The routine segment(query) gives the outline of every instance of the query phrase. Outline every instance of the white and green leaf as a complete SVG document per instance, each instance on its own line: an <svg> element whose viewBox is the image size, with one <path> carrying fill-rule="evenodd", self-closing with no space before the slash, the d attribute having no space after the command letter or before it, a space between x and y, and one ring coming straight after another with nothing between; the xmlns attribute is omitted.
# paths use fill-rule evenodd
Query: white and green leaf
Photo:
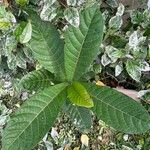
<svg viewBox="0 0 150 150"><path fill-rule="evenodd" d="M22 34L20 36L20 40L19 38L20 42L21 43L23 44L29 42L31 38L32 34L32 26L30 21L29 21L23 30Z"/></svg>
<svg viewBox="0 0 150 150"><path fill-rule="evenodd" d="M69 7L71 8L66 8L64 12L64 16L67 21L73 26L75 27L79 27L80 21L79 13L77 8Z"/></svg>
<svg viewBox="0 0 150 150"><path fill-rule="evenodd" d="M141 77L141 71L139 67L141 67L139 65L141 64L137 64L139 63L133 60L127 60L126 65L126 69L128 73L131 77L132 78L136 81L139 82Z"/></svg>
<svg viewBox="0 0 150 150"><path fill-rule="evenodd" d="M121 27L123 23L123 21L121 17L122 16L113 16L109 21L109 28L116 30L119 30Z"/></svg>
<svg viewBox="0 0 150 150"><path fill-rule="evenodd" d="M59 3L55 0L44 0L44 5L40 14L41 19L45 21L52 21L57 15L57 10L59 6Z"/></svg>
<svg viewBox="0 0 150 150"><path fill-rule="evenodd" d="M115 70L115 76L119 76L123 70L123 63L121 61L116 65Z"/></svg>

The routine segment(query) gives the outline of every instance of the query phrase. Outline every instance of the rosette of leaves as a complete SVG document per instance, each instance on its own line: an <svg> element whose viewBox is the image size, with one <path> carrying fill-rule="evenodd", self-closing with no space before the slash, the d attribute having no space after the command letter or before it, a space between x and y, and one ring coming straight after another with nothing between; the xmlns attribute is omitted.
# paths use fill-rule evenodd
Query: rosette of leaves
<svg viewBox="0 0 150 150"><path fill-rule="evenodd" d="M38 91L21 106L12 117L4 130L2 141L3 150L28 150L33 148L44 136L53 124L58 114L65 104L66 110L70 116L71 120L75 120L82 124L82 127L86 128L89 127L90 119L90 111L93 111L97 117L118 130L130 133L141 133L147 131L150 127L150 117L146 110L141 105L130 98L122 94L117 91L106 86L98 86L88 82L82 81L82 76L85 74L93 60L99 52L99 50L103 35L103 21L101 13L99 10L98 6L94 5L80 12L80 24L78 29L71 25L69 26L64 35L64 40L60 38L59 33L55 26L47 22L41 21L39 17L35 14L31 14L32 36L29 44L34 56L45 69L45 71L40 71L40 70L32 72L22 79L20 85L31 90ZM55 85L48 84L50 80L56 81ZM55 76L51 79L51 73ZM43 88L40 91L36 87Z"/></svg>

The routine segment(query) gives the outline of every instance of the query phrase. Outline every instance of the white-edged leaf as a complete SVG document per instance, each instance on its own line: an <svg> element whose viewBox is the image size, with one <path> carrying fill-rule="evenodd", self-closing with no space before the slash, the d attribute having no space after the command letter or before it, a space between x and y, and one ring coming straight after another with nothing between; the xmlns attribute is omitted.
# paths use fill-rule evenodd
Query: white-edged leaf
<svg viewBox="0 0 150 150"><path fill-rule="evenodd" d="M130 48L136 49L138 45L139 44L137 31L135 31L130 35L129 40L129 44Z"/></svg>
<svg viewBox="0 0 150 150"><path fill-rule="evenodd" d="M77 5L79 6L86 2L86 0L77 0Z"/></svg>
<svg viewBox="0 0 150 150"><path fill-rule="evenodd" d="M89 146L89 138L86 134L82 134L81 137L81 143L87 147Z"/></svg>
<svg viewBox="0 0 150 150"><path fill-rule="evenodd" d="M116 65L115 70L115 76L119 76L123 70L123 66L122 62L120 62Z"/></svg>
<svg viewBox="0 0 150 150"><path fill-rule="evenodd" d="M109 21L109 28L115 29L116 30L120 29L121 25L122 27L123 22L122 18L119 16L116 16L112 17Z"/></svg>
<svg viewBox="0 0 150 150"><path fill-rule="evenodd" d="M111 63L111 59L106 55L108 54L104 54L103 56L102 54L101 61L102 65L105 66L106 66Z"/></svg>
<svg viewBox="0 0 150 150"><path fill-rule="evenodd" d="M118 4L117 0L106 0L106 3L112 7L114 8L118 6Z"/></svg>
<svg viewBox="0 0 150 150"><path fill-rule="evenodd" d="M132 60L127 60L126 65L126 69L128 73L131 77L133 79L138 82L140 81L141 75L141 70L139 69L139 65L136 61Z"/></svg>
<svg viewBox="0 0 150 150"><path fill-rule="evenodd" d="M69 23L75 27L79 27L80 22L79 13L77 8L69 7L71 8L66 8L64 12L64 16L65 18Z"/></svg>
<svg viewBox="0 0 150 150"><path fill-rule="evenodd" d="M70 6L75 6L77 4L77 0L67 0L67 5Z"/></svg>
<svg viewBox="0 0 150 150"><path fill-rule="evenodd" d="M55 0L45 0L44 3L44 5L40 14L41 19L45 21L50 21L54 19L57 15L57 10L59 6L58 2Z"/></svg>
<svg viewBox="0 0 150 150"><path fill-rule="evenodd" d="M125 8L123 4L121 3L119 3L119 7L118 7L116 15L118 16L122 16L124 13Z"/></svg>
<svg viewBox="0 0 150 150"><path fill-rule="evenodd" d="M111 60L113 62L111 63L115 63L117 60L117 59L122 57L123 55L122 51L112 46L106 46L105 50L107 51L104 53L108 53L107 54Z"/></svg>
<svg viewBox="0 0 150 150"><path fill-rule="evenodd" d="M23 44L29 42L31 38L32 34L32 26L30 20L25 27L21 35L20 36L19 40L21 44L22 43Z"/></svg>
<svg viewBox="0 0 150 150"><path fill-rule="evenodd" d="M147 63L149 62L147 62L143 60L143 62L141 59L139 69L142 71L150 71L150 65Z"/></svg>

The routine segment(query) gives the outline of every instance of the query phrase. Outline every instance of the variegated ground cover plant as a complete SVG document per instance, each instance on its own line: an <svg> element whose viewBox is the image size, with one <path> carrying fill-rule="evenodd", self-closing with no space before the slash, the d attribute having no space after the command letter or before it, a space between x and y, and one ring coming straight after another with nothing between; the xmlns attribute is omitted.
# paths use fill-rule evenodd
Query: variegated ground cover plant
<svg viewBox="0 0 150 150"><path fill-rule="evenodd" d="M115 0L108 3L111 7L112 8L116 8L116 9L114 13L116 14L112 16L110 14L111 12L108 7L103 13L103 17L106 23L105 26L105 35L103 43L101 47L103 52L103 54L100 58L100 63L104 68L111 67L109 68L114 68L114 76L117 77L125 76L125 78L127 77L126 72L127 72L130 77L137 82L141 82L142 73L150 71L149 60L149 30L150 22L149 24L150 16L150 11L148 7L146 5L146 1L143 1L133 2L133 5L128 7L126 3L119 3ZM136 7L141 4L141 8ZM132 3L130 2L126 2L130 4Z"/></svg>
<svg viewBox="0 0 150 150"><path fill-rule="evenodd" d="M27 46L31 49L35 59L40 63L43 68L31 72L22 78L18 86L36 93L26 101L15 113L11 118L3 132L2 141L2 146L3 150L28 150L33 148L44 136L53 124L61 110L67 111L71 118L79 118L84 126L84 128L89 128L90 124L91 112L93 112L97 117L118 130L128 133L142 133L150 129L150 116L143 106L130 98L107 86L98 86L90 82L85 80L84 76L95 58L99 52L103 36L104 21L98 5L92 5L94 6L89 6L79 12L79 18L80 22L78 26L69 25L67 29L64 31L63 38L60 34L56 26L48 22L42 21L35 12L30 13L28 24L26 26L26 30L32 30L32 35L29 31L27 36L25 31L23 37L24 44L28 42Z"/></svg>

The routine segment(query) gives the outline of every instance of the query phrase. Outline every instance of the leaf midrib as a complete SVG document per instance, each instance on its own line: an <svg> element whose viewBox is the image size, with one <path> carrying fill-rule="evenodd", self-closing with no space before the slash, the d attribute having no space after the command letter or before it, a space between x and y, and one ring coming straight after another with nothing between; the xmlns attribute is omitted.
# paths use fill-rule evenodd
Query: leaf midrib
<svg viewBox="0 0 150 150"><path fill-rule="evenodd" d="M50 100L52 101L48 101L50 102L46 104L48 105L44 105L46 106L42 109L41 110L29 123L27 127L17 136L18 137L14 139L16 140L13 140L11 144L8 148L8 150L9 150L9 149L12 145L14 143L18 140L20 136L24 133L27 128L28 130L28 128L37 117L38 116L43 112L46 107L48 107L49 104L62 92L66 87L63 87L65 88L61 88L63 89Z"/></svg>
<svg viewBox="0 0 150 150"><path fill-rule="evenodd" d="M144 118L141 119L137 117L136 116L132 116L132 115L125 112L120 109L117 108L112 105L109 105L111 104L104 102L106 101L103 101L96 96L95 96L91 94L92 97L94 98L98 101L100 101L106 105L107 105L112 108L124 114L133 118L135 118L139 120L141 123L141 120L142 120L147 123L148 123L148 121L143 119ZM125 122L126 122L126 121L125 120ZM134 124L134 126L135 126L135 125Z"/></svg>
<svg viewBox="0 0 150 150"><path fill-rule="evenodd" d="M81 50L80 48L79 54L77 58L78 58L76 62L75 61L75 65L72 78L73 80L76 72L77 65L79 61L80 55L82 51L83 46L85 42L87 36L89 32L90 27L93 20L95 14L97 10L96 8L94 14L92 17L90 23L88 27L88 29L85 35L85 37L81 45ZM85 20L85 19L84 18L84 20Z"/></svg>
<svg viewBox="0 0 150 150"><path fill-rule="evenodd" d="M79 91L72 85L73 88L76 93L78 93L78 94L80 97L81 98L85 100L86 101L87 101L91 98L88 98L84 99L86 98L82 95L81 95ZM85 88L85 90L86 90L86 89ZM87 92L87 94L88 94L88 93Z"/></svg>

